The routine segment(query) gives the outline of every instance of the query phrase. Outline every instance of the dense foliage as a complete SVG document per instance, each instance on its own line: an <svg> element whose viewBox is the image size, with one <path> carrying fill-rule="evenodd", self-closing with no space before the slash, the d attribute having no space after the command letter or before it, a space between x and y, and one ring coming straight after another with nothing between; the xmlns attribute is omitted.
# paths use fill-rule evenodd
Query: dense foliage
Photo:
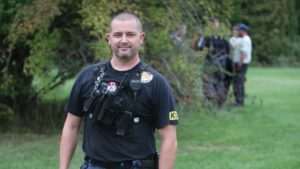
<svg viewBox="0 0 300 169"><path fill-rule="evenodd" d="M232 22L243 22L247 23L250 27L250 36L252 37L254 49L253 55L255 60L260 63L265 64L292 64L300 61L299 38L300 33L299 31L300 25L299 18L300 20L299 13L300 5L299 1L295 0L288 0L284 1L280 0L275 0L271 1L267 0L234 0L234 8L235 14L231 17Z"/></svg>
<svg viewBox="0 0 300 169"><path fill-rule="evenodd" d="M165 75L169 80L176 94L177 100L182 103L195 103L199 93L199 84L200 64L204 54L190 49L192 37L195 32L205 35L212 33L206 23L212 18L218 18L223 24L223 36L229 37L230 23L245 22L250 25L255 49L254 54L258 61L271 63L274 56L289 54L296 58L297 51L295 46L292 54L290 49L294 43L293 39L300 31L296 21L300 18L295 8L297 1L266 1L228 0L216 1L204 0L200 1L194 0L157 0L153 1L131 0L112 0L26 0L22 1L16 0L0 0L0 69L1 73L0 82L0 121L7 121L12 118L21 119L27 121L39 111L40 97L44 94L60 85L67 79L74 77L79 70L85 65L110 58L110 50L103 36L108 30L108 26L111 16L121 11L132 11L141 18L146 36L146 42L142 50L142 58Z"/></svg>

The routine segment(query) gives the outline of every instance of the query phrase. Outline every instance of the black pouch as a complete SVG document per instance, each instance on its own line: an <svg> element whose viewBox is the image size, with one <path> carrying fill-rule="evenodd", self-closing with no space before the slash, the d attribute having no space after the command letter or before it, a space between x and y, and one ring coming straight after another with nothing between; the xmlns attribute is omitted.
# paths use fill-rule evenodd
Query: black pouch
<svg viewBox="0 0 300 169"><path fill-rule="evenodd" d="M117 132L115 133L118 135L124 135L126 130L131 126L133 122L132 119L132 112L126 111L120 113L123 113L121 114L120 114L118 119L117 119L115 123L116 125Z"/></svg>
<svg viewBox="0 0 300 169"><path fill-rule="evenodd" d="M102 123L107 126L111 126L115 125L113 124L115 120L116 120L119 115L122 108L123 98L119 97L115 97L117 98L114 98L110 105L110 106L107 112L106 113L105 118L102 119Z"/></svg>

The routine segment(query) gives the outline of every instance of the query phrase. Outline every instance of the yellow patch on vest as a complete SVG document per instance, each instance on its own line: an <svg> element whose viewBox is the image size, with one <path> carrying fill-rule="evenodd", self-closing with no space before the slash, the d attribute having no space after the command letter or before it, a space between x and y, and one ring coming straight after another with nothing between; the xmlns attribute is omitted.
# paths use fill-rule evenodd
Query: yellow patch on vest
<svg viewBox="0 0 300 169"><path fill-rule="evenodd" d="M141 83L150 83L148 82L152 81L153 77L153 74L149 72L145 71L144 70L141 74Z"/></svg>
<svg viewBox="0 0 300 169"><path fill-rule="evenodd" d="M178 116L176 111L173 111L169 112L169 120L178 120Z"/></svg>

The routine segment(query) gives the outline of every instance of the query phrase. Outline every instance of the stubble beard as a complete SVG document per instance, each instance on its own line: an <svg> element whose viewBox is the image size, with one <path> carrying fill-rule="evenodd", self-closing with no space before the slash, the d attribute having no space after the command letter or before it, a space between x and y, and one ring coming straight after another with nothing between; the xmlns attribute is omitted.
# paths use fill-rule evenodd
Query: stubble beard
<svg viewBox="0 0 300 169"><path fill-rule="evenodd" d="M120 59L127 59L125 60L132 58L136 56L138 52L138 48L136 49L132 49L132 46L130 45L126 45L128 46L117 46L119 47L113 50L115 56ZM128 48L126 52L125 50L125 52L120 49L121 48L124 47Z"/></svg>

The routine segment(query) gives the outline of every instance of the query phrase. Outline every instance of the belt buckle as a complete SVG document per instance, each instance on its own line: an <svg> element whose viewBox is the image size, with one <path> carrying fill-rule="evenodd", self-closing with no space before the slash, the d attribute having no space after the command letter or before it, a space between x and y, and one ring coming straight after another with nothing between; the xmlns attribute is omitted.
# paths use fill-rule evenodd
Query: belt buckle
<svg viewBox="0 0 300 169"><path fill-rule="evenodd" d="M133 162L135 161L124 161L119 163L118 162L118 167L125 168L135 169L139 169L140 166L135 166Z"/></svg>
<svg viewBox="0 0 300 169"><path fill-rule="evenodd" d="M132 163L132 169L139 169L141 166L142 165L141 160L133 160Z"/></svg>

